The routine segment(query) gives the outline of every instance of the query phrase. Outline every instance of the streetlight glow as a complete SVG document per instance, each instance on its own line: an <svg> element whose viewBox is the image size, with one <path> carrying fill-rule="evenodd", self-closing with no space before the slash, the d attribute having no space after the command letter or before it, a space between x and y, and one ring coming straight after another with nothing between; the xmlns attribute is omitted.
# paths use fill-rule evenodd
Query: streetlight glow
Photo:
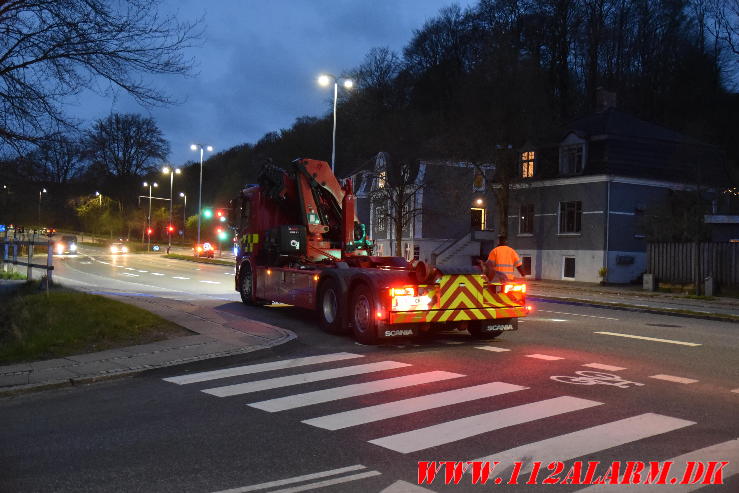
<svg viewBox="0 0 739 493"><path fill-rule="evenodd" d="M328 86L330 82L331 78L328 75L322 74L318 77L318 83L323 86Z"/></svg>
<svg viewBox="0 0 739 493"><path fill-rule="evenodd" d="M351 79L345 79L343 83L343 84L346 89L350 89L353 88L354 83L353 82Z"/></svg>
<svg viewBox="0 0 739 493"><path fill-rule="evenodd" d="M176 170L175 168L175 174L181 174L181 169L177 168Z"/></svg>
<svg viewBox="0 0 739 493"><path fill-rule="evenodd" d="M198 149L198 146L195 144L191 144L190 149L194 151Z"/></svg>
<svg viewBox="0 0 739 493"><path fill-rule="evenodd" d="M167 174L170 173L170 168L165 166L164 168L163 166L162 172L163 174Z"/></svg>

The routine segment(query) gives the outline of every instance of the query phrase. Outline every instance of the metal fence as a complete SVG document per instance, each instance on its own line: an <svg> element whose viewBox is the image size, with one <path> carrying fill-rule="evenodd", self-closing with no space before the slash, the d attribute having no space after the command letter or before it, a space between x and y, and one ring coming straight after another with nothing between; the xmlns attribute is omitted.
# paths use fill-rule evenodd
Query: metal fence
<svg viewBox="0 0 739 493"><path fill-rule="evenodd" d="M659 281L682 283L700 283L707 277L712 277L714 281L726 286L739 286L739 243L647 243L647 272L655 275Z"/></svg>
<svg viewBox="0 0 739 493"><path fill-rule="evenodd" d="M44 236L33 234L23 234L19 235L0 237L0 265L4 271L7 265L19 266L24 266L28 269L26 276L28 280L32 279L32 272L33 268L46 270L46 283L47 287L52 283L53 263L53 249L54 243L50 236ZM37 249L41 249L44 255L45 263L34 263L34 254Z"/></svg>

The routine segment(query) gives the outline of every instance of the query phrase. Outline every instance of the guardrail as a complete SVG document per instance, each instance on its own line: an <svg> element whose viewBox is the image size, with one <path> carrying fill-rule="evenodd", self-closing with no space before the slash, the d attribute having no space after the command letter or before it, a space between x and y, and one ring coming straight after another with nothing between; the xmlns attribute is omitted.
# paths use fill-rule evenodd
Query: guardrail
<svg viewBox="0 0 739 493"><path fill-rule="evenodd" d="M11 238L5 237L0 239L0 253L2 269L5 270L5 265L18 265L27 267L27 279L32 280L32 271L34 268L46 270L46 288L52 283L52 274L54 269L53 262L53 242L51 236L44 238L34 233ZM46 247L47 256L45 264L38 264L33 262L34 251L36 246ZM24 255L25 248L27 256L27 261L21 260Z"/></svg>

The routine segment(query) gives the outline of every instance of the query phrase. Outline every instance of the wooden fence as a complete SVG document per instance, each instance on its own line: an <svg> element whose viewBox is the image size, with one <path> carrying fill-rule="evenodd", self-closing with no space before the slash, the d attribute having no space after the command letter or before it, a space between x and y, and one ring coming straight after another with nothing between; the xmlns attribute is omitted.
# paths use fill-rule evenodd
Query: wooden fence
<svg viewBox="0 0 739 493"><path fill-rule="evenodd" d="M654 274L659 281L682 283L701 282L707 277L711 277L718 283L728 286L739 286L739 243L647 243L647 265L646 272Z"/></svg>

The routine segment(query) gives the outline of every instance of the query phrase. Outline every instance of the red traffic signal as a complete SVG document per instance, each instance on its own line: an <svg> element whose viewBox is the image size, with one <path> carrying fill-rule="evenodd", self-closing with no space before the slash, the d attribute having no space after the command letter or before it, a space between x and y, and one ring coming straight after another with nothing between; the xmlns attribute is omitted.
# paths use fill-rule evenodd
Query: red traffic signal
<svg viewBox="0 0 739 493"><path fill-rule="evenodd" d="M147 228L147 234L150 235L152 234L153 230L152 228Z"/></svg>
<svg viewBox="0 0 739 493"><path fill-rule="evenodd" d="M216 216L219 217L219 218L224 216L224 214L223 210L216 210Z"/></svg>
<svg viewBox="0 0 739 493"><path fill-rule="evenodd" d="M216 230L216 232L220 234L223 230L221 227L217 227Z"/></svg>
<svg viewBox="0 0 739 493"><path fill-rule="evenodd" d="M168 228L168 230L170 233L175 231L173 230L175 229L173 225L169 225Z"/></svg>

